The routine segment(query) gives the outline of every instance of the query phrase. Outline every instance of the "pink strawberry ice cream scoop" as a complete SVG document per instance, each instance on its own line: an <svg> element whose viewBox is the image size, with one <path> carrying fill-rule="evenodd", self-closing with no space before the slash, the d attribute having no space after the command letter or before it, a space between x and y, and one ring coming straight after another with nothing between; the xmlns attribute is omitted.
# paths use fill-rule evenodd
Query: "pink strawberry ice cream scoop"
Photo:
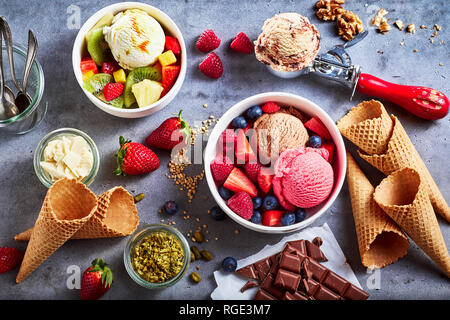
<svg viewBox="0 0 450 320"><path fill-rule="evenodd" d="M321 153L311 148L300 148L288 150L281 154L275 165L275 176L273 180L273 186L274 192L283 207L288 210L292 210L292 207L310 208L322 203L329 195L332 189L334 181L334 177L333 170L330 164L326 161Z"/></svg>

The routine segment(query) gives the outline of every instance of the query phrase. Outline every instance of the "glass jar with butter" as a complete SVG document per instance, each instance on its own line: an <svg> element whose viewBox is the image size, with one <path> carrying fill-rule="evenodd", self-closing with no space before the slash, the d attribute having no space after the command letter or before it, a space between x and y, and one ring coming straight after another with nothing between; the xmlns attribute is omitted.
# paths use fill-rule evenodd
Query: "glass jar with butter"
<svg viewBox="0 0 450 320"><path fill-rule="evenodd" d="M47 134L39 143L34 154L34 165L35 171L39 179L45 186L49 187L57 180L64 177L81 181L88 186L93 182L98 171L100 158L97 147L92 139L86 134L78 129L68 128L61 128Z"/></svg>

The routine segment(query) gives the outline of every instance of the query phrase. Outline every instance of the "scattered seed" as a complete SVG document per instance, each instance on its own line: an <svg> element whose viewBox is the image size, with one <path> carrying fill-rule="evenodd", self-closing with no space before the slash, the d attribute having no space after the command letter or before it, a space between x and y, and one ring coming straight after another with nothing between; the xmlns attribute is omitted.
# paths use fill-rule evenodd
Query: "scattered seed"
<svg viewBox="0 0 450 320"><path fill-rule="evenodd" d="M201 280L201 276L196 272L192 272L191 274L191 278L195 283L199 283Z"/></svg>
<svg viewBox="0 0 450 320"><path fill-rule="evenodd" d="M196 260L197 258L197 260L202 258L202 255L198 248L196 246L192 246L191 249L191 250L194 254Z"/></svg>
<svg viewBox="0 0 450 320"><path fill-rule="evenodd" d="M203 250L202 252L201 250L201 255L203 259L207 261L211 261L213 258L212 254L208 251L207 250Z"/></svg>
<svg viewBox="0 0 450 320"><path fill-rule="evenodd" d="M204 238L203 234L199 231L195 231L193 235L197 243L202 243L204 239Z"/></svg>

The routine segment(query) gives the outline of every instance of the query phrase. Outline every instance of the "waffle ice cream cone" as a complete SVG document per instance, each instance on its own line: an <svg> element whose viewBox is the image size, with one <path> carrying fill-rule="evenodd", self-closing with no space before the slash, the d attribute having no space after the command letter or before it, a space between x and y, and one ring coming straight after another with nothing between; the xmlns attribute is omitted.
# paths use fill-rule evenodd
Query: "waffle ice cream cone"
<svg viewBox="0 0 450 320"><path fill-rule="evenodd" d="M52 254L70 238L89 220L94 213L97 207L97 198L85 185L73 179L62 179L55 182L48 190L39 215L32 233L18 274L15 281L19 283L27 277Z"/></svg>
<svg viewBox="0 0 450 320"><path fill-rule="evenodd" d="M389 140L386 153L370 155L359 152L359 155L365 160L385 174L388 175L397 170L407 167L413 168L417 170L421 176L425 191L429 196L431 202L436 212L450 223L450 208L431 175L419 154L409 138L406 132L398 119L394 116L392 116L394 127L391 138Z"/></svg>
<svg viewBox="0 0 450 320"><path fill-rule="evenodd" d="M111 189L102 194L98 198L98 204L97 209L90 219L70 238L72 239L85 239L102 238L127 236L135 231L139 222L138 213L132 195L126 190L119 186ZM29 241L33 228L31 228L15 236L15 241Z"/></svg>
<svg viewBox="0 0 450 320"><path fill-rule="evenodd" d="M370 101L365 101L350 110L347 115L346 115L337 122L337 126L343 136L344 136L356 145L367 154L377 154L385 151L393 128L393 123L384 107L379 101L372 100Z"/></svg>
<svg viewBox="0 0 450 320"><path fill-rule="evenodd" d="M374 188L351 155L347 151L347 179L352 207L359 249L362 263L365 267L380 268L395 262L406 254L409 246L409 241L405 235L398 226L375 202L373 198Z"/></svg>
<svg viewBox="0 0 450 320"><path fill-rule="evenodd" d="M375 190L374 197L376 202L409 236L445 273L450 278L450 257L436 218L421 175L415 169L409 168L403 168L391 174L380 183Z"/></svg>

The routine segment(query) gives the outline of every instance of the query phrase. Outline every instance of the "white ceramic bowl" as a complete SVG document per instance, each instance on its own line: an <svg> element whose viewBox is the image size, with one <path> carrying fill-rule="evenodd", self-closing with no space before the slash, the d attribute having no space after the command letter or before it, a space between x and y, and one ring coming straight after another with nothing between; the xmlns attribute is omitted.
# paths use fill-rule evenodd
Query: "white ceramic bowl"
<svg viewBox="0 0 450 320"><path fill-rule="evenodd" d="M79 31L74 43L72 54L72 62L75 75L78 83L83 91L92 103L104 111L115 116L125 118L139 118L147 116L160 110L169 104L178 93L184 81L186 73L187 59L187 53L184 39L181 32L173 20L166 14L160 10L144 3L136 2L121 2L106 7L98 11L86 21ZM80 63L86 48L85 34L108 12L112 12L114 15L124 10L133 8L140 9L147 12L158 21L169 34L177 38L180 44L182 53L181 56L181 69L177 80L169 92L162 98L156 102L146 107L133 109L117 108L103 102L83 88L82 74L80 68Z"/></svg>
<svg viewBox="0 0 450 320"><path fill-rule="evenodd" d="M280 92L269 92L252 96L236 104L232 107L222 116L212 131L204 153L204 159L206 179L211 192L215 200L230 218L243 226L252 230L264 233L289 233L303 228L309 225L322 216L333 203L337 197L341 189L345 179L346 169L346 155L345 146L341 135L334 122L326 112L313 102L303 97L292 94ZM332 164L334 172L334 186L328 198L318 206L306 210L308 216L304 221L288 226L273 227L260 224L256 224L242 218L233 212L219 194L211 173L210 164L216 155L216 144L222 132L228 127L232 120L253 105L261 105L269 101L273 101L283 105L295 107L303 113L310 116L318 116L328 130L334 142L336 147L334 159Z"/></svg>

